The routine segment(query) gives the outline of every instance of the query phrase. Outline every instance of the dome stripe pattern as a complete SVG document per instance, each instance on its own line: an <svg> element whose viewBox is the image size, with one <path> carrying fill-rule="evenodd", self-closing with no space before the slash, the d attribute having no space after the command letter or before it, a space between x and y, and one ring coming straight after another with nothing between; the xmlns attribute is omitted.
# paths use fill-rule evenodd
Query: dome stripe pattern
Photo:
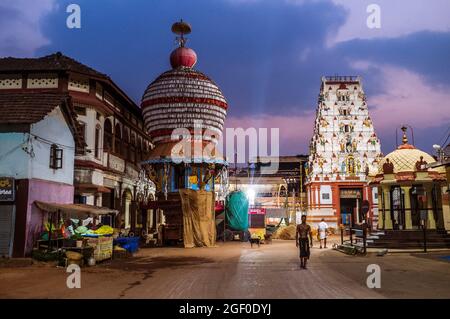
<svg viewBox="0 0 450 319"><path fill-rule="evenodd" d="M203 131L208 130L217 137L221 135L228 105L222 93L215 83L204 74L191 68L185 67L178 67L162 74L148 86L143 96L141 104L146 128L150 134L154 143L170 140L172 131L177 128L184 128L190 131L194 131L194 122L201 121Z"/></svg>

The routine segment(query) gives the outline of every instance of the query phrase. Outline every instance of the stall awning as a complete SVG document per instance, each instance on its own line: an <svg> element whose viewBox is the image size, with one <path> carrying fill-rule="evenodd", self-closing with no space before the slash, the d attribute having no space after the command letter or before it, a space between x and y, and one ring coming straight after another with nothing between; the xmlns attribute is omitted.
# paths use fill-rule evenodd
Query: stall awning
<svg viewBox="0 0 450 319"><path fill-rule="evenodd" d="M64 213L69 214L73 216L95 216L111 214L118 214L118 210L103 207L99 207L91 205L83 204L70 204L50 203L38 201L34 201L37 207L44 211L53 213L58 211Z"/></svg>

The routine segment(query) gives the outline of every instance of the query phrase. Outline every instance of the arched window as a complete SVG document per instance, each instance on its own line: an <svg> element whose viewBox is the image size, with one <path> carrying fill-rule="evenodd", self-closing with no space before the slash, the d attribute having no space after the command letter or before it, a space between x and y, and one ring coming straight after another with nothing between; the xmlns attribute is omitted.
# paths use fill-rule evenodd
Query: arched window
<svg viewBox="0 0 450 319"><path fill-rule="evenodd" d="M136 162L136 136L134 132L132 132L131 135L131 140L130 145L131 143L130 149L129 160L134 163Z"/></svg>
<svg viewBox="0 0 450 319"><path fill-rule="evenodd" d="M112 149L112 142L113 138L112 125L110 120L108 119L106 119L104 125L104 145L103 147L105 151L111 151Z"/></svg>
<svg viewBox="0 0 450 319"><path fill-rule="evenodd" d="M137 159L140 163L142 160L142 137L139 136L138 138L137 149Z"/></svg>
<svg viewBox="0 0 450 319"><path fill-rule="evenodd" d="M116 154L120 154L121 153L121 149L122 135L121 128L118 122L115 126L115 130L114 134L115 136L115 140L114 147L115 145L114 151Z"/></svg>
<svg viewBox="0 0 450 319"><path fill-rule="evenodd" d="M128 159L129 155L129 132L128 128L124 128L123 142L122 155L125 158L123 159Z"/></svg>

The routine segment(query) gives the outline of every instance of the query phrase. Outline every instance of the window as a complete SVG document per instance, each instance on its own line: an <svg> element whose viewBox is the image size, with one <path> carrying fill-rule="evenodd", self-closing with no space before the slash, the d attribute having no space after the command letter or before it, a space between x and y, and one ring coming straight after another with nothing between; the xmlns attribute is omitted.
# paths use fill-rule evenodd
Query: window
<svg viewBox="0 0 450 319"><path fill-rule="evenodd" d="M123 135L123 141L122 154L125 160L129 158L129 132L128 128L124 128Z"/></svg>
<svg viewBox="0 0 450 319"><path fill-rule="evenodd" d="M115 133L114 131L115 139L115 147L114 149L115 153L120 155L121 153L121 146L122 134L120 125L117 123L115 126Z"/></svg>
<svg viewBox="0 0 450 319"><path fill-rule="evenodd" d="M328 193L323 193L322 195L322 199L325 200L329 200L330 198L330 194Z"/></svg>
<svg viewBox="0 0 450 319"><path fill-rule="evenodd" d="M100 151L99 146L100 148L100 142L101 130L100 126L97 126L95 132L95 158L99 158L100 156Z"/></svg>
<svg viewBox="0 0 450 319"><path fill-rule="evenodd" d="M83 139L83 141L86 141L86 124L82 122L78 122L79 131L81 136ZM85 147L81 147L78 145L76 145L76 155L85 155L86 150Z"/></svg>
<svg viewBox="0 0 450 319"><path fill-rule="evenodd" d="M62 167L63 154L63 150L60 148L55 144L53 144L50 149L50 168L55 169L61 169Z"/></svg>
<svg viewBox="0 0 450 319"><path fill-rule="evenodd" d="M136 162L136 136L134 132L132 132L131 137L131 145L130 149L129 160L134 163Z"/></svg>
<svg viewBox="0 0 450 319"><path fill-rule="evenodd" d="M97 81L96 84L96 93L95 93L97 98L101 100L103 99L103 89L101 85Z"/></svg>
<svg viewBox="0 0 450 319"><path fill-rule="evenodd" d="M101 114L97 112L96 113L96 119L99 120L100 120Z"/></svg>
<svg viewBox="0 0 450 319"><path fill-rule="evenodd" d="M79 195L75 195L74 198L74 203L77 204L86 204L87 202L87 197L85 196Z"/></svg>
<svg viewBox="0 0 450 319"><path fill-rule="evenodd" d="M86 115L86 108L84 107L79 106L75 106L74 108L76 113L79 115Z"/></svg>
<svg viewBox="0 0 450 319"><path fill-rule="evenodd" d="M86 124L83 122L79 122L80 132L84 140L86 140Z"/></svg>
<svg viewBox="0 0 450 319"><path fill-rule="evenodd" d="M142 161L143 158L142 153L143 151L142 138L140 135L138 138L137 155L137 159L139 162Z"/></svg>
<svg viewBox="0 0 450 319"><path fill-rule="evenodd" d="M111 151L112 149L112 136L113 136L112 132L112 128L111 121L108 119L106 119L104 125L104 146L105 151Z"/></svg>

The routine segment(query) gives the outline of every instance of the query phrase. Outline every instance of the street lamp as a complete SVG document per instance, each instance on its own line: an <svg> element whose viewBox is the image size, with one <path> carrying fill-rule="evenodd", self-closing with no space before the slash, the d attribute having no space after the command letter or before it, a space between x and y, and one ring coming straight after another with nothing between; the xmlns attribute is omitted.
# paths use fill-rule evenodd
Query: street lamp
<svg viewBox="0 0 450 319"><path fill-rule="evenodd" d="M441 162L442 162L443 158L443 154L442 147L440 145L436 144L435 145L434 143L433 148L437 154L438 158L438 161Z"/></svg>

